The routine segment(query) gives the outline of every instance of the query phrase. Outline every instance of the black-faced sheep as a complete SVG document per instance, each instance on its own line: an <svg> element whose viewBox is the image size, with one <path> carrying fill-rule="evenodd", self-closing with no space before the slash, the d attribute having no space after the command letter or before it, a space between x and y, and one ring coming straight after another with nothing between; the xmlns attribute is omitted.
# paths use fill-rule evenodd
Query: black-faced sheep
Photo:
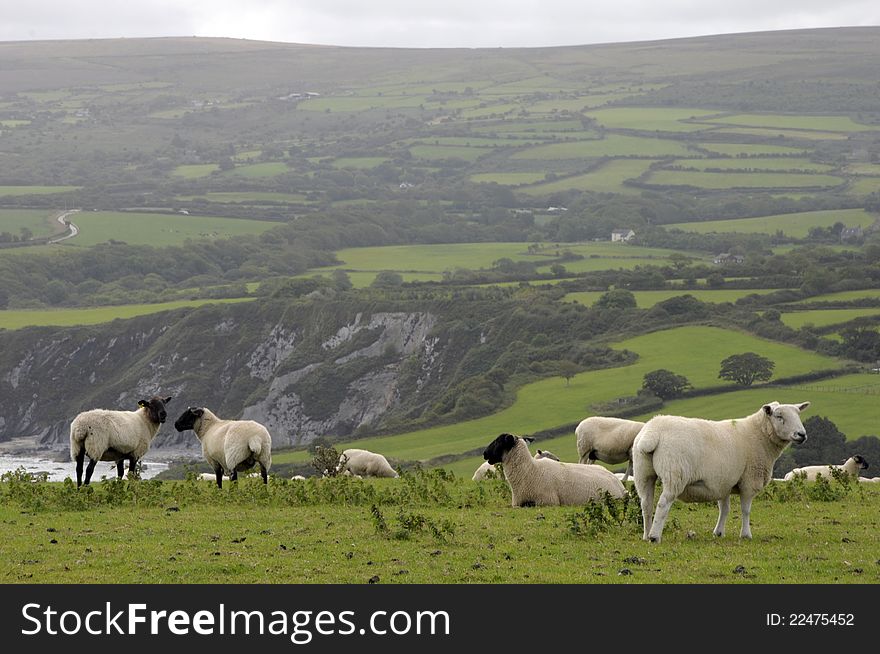
<svg viewBox="0 0 880 654"><path fill-rule="evenodd" d="M509 434L501 434L485 449L483 456L491 466L501 462L505 477L511 489L513 506L537 506L578 505L601 499L604 491L616 498L623 498L626 492L621 482L610 472L603 467L561 462L547 458L535 459L530 455L526 439Z"/></svg>
<svg viewBox="0 0 880 654"><path fill-rule="evenodd" d="M179 432L192 429L200 441L205 459L215 472L215 477L218 488L222 488L222 478L224 473L228 475L231 481L236 481L240 472L259 464L261 475L264 483L268 483L268 471L271 466L271 436L264 426L252 420L222 420L205 407L189 407L174 423L175 429Z"/></svg>
<svg viewBox="0 0 880 654"><path fill-rule="evenodd" d="M843 465L817 465L795 468L784 476L784 481L790 481L797 475L804 475L807 481L815 481L820 474L829 480L832 475L832 469L838 469L854 477L859 478L860 470L869 468L868 462L859 454L849 458Z"/></svg>
<svg viewBox="0 0 880 654"><path fill-rule="evenodd" d="M741 538L752 538L749 519L752 499L770 481L774 463L788 444L805 442L807 436L799 415L810 403L782 404L772 402L761 407L756 413L741 419L714 421L676 416L654 416L637 435L633 448L634 483L640 497L644 524L643 539L659 543L671 505L677 498L689 502L718 501L719 517L713 532L718 537L723 536L730 505L730 493L738 493L741 499L742 521ZM658 477L663 485L655 516L653 503L655 484Z"/></svg>
<svg viewBox="0 0 880 654"><path fill-rule="evenodd" d="M83 468L85 456L90 458L85 473L85 485L89 484L97 461L116 461L118 478L122 479L125 459L129 461L129 472L133 471L135 466L147 451L160 426L167 418L165 405L171 401L171 397L161 398L155 396L148 400L139 400L137 411L95 409L79 413L70 424L70 458L76 462L77 487L83 485Z"/></svg>

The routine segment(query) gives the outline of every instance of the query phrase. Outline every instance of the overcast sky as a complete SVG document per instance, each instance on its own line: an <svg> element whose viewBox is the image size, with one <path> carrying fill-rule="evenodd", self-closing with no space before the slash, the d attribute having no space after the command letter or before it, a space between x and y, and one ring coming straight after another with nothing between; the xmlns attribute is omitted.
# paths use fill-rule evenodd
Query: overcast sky
<svg viewBox="0 0 880 654"><path fill-rule="evenodd" d="M182 36L209 36L334 45L414 47L526 47L663 39L699 35L804 28L880 25L880 0L206 0L0 0L0 40Z"/></svg>

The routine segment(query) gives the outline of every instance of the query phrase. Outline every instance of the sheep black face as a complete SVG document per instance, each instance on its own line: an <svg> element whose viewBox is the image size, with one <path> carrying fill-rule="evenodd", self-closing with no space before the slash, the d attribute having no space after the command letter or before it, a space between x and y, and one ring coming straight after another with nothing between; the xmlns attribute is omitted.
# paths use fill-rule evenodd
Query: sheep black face
<svg viewBox="0 0 880 654"><path fill-rule="evenodd" d="M175 429L180 432L190 429L192 429L195 423L204 413L204 409L196 407L190 407L174 422Z"/></svg>
<svg viewBox="0 0 880 654"><path fill-rule="evenodd" d="M868 469L869 465L866 459L862 456L857 454L853 457L855 461L859 466L860 469Z"/></svg>
<svg viewBox="0 0 880 654"><path fill-rule="evenodd" d="M161 398L157 396L153 396L150 400L139 400L138 406L145 409L151 422L158 424L164 423L167 418L167 414L165 406L171 401L172 397Z"/></svg>
<svg viewBox="0 0 880 654"><path fill-rule="evenodd" d="M502 462L503 455L514 447L516 443L517 437L510 434L501 434L484 450L483 457L489 464L494 465Z"/></svg>

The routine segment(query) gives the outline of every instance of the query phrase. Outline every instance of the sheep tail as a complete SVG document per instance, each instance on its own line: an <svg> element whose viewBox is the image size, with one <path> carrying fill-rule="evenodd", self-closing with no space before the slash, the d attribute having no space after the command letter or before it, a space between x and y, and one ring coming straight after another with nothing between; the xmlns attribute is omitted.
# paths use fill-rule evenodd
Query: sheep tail
<svg viewBox="0 0 880 654"><path fill-rule="evenodd" d="M90 430L88 426L75 422L71 425L70 442L70 451L71 461L75 461L83 448L85 439L89 436Z"/></svg>
<svg viewBox="0 0 880 654"><path fill-rule="evenodd" d="M643 429L640 433L634 446L631 451L636 450L643 454L652 454L659 444L659 434L658 430L651 430L647 432Z"/></svg>
<svg viewBox="0 0 880 654"><path fill-rule="evenodd" d="M255 459L256 457L258 460L262 452L263 446L261 438L257 434L249 437L248 445L250 450L253 454Z"/></svg>

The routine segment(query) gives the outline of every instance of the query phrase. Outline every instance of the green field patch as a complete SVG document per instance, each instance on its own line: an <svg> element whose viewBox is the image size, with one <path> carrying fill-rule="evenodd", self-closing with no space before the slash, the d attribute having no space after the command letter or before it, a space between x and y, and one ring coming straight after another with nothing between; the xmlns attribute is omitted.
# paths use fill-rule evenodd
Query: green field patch
<svg viewBox="0 0 880 654"><path fill-rule="evenodd" d="M533 147L512 155L514 159L548 160L594 158L606 156L637 156L646 158L662 156L687 156L690 152L685 145L676 141L609 134L606 138L601 139L551 144Z"/></svg>
<svg viewBox="0 0 880 654"><path fill-rule="evenodd" d="M546 173L515 172L513 173L481 173L470 176L470 180L475 183L495 183L506 186L519 186L529 184L546 179Z"/></svg>
<svg viewBox="0 0 880 654"><path fill-rule="evenodd" d="M586 174L569 177L531 186L522 190L529 195L543 195L571 189L587 191L630 194L637 194L642 191L636 188L624 186L623 182L630 179L635 179L647 171L654 160L633 159L610 160L596 170Z"/></svg>
<svg viewBox="0 0 880 654"><path fill-rule="evenodd" d="M531 133L542 133L577 132L583 130L583 125L580 121L567 119L561 119L550 121L534 121L510 122L506 121L502 124L495 124L488 126L480 126L472 128L474 132L483 134L487 133L502 132L508 134Z"/></svg>
<svg viewBox="0 0 880 654"><path fill-rule="evenodd" d="M30 195L44 195L66 193L79 190L81 186L69 186L71 185L57 186L25 185L0 185L0 197L5 196Z"/></svg>
<svg viewBox="0 0 880 654"><path fill-rule="evenodd" d="M471 162L476 160L487 153L486 148L463 147L459 146L427 145L415 145L409 150L413 157L420 159L431 160L459 159Z"/></svg>
<svg viewBox="0 0 880 654"><path fill-rule="evenodd" d="M649 308L660 302L679 296L690 295L703 302L712 303L734 302L739 299L751 294L766 294L772 292L776 289L681 289L677 290L633 291L638 308ZM591 307L605 292L590 291L570 293L565 296L563 301L577 302Z"/></svg>
<svg viewBox="0 0 880 654"><path fill-rule="evenodd" d="M852 163L846 165L844 168L845 172L849 174L863 176L875 176L880 177L880 164L874 163Z"/></svg>
<svg viewBox="0 0 880 654"><path fill-rule="evenodd" d="M542 143L547 140L541 136L530 137L521 136L510 138L496 138L481 136L476 136L472 137L441 137L430 139L418 139L410 144L415 144L449 146L479 147L490 148L517 146L517 147L535 143Z"/></svg>
<svg viewBox="0 0 880 654"><path fill-rule="evenodd" d="M372 169L388 161L387 157L340 157L332 161L332 166L336 168L365 169Z"/></svg>
<svg viewBox="0 0 880 654"><path fill-rule="evenodd" d="M785 146L758 144L720 143L702 143L700 147L715 153L732 157L742 155L750 156L759 155L771 155L775 154L790 155L802 154L806 152L803 148Z"/></svg>
<svg viewBox="0 0 880 654"><path fill-rule="evenodd" d="M305 194L291 193L249 191L242 191L240 192L208 192L202 195L190 195L178 196L178 200L185 201L203 200L205 201L221 203L244 203L267 202L293 202L295 203L307 201Z"/></svg>
<svg viewBox="0 0 880 654"><path fill-rule="evenodd" d="M223 173L226 176L238 176L252 179L256 179L272 177L284 174L290 171L289 167L283 162L267 162L261 163L240 165Z"/></svg>
<svg viewBox="0 0 880 654"><path fill-rule="evenodd" d="M852 132L880 130L880 127L856 122L850 117L841 115L817 116L774 114L738 114L704 119L707 122L746 127L753 127L774 129L805 130L829 132Z"/></svg>
<svg viewBox="0 0 880 654"><path fill-rule="evenodd" d="M408 271L394 271L401 275L403 283L416 282L438 282L443 280L443 274L439 272L419 271L414 272ZM361 271L344 269L355 289L367 288L373 284L379 271ZM294 278L311 278L317 276L332 278L332 274L334 270L344 268L333 267L332 268L314 269L306 273L297 276Z"/></svg>
<svg viewBox="0 0 880 654"><path fill-rule="evenodd" d="M845 209L791 213L743 219L723 220L670 224L664 227L699 233L725 233L729 232L774 234L778 229L791 237L804 238L812 227L829 227L840 221L849 226L862 225L866 227L874 221L873 216L863 209Z"/></svg>
<svg viewBox="0 0 880 654"><path fill-rule="evenodd" d="M708 189L763 188L835 187L843 183L844 179L836 176L817 174L772 173L739 173L735 174L723 173L660 170L654 170L644 183L662 186L684 186Z"/></svg>
<svg viewBox="0 0 880 654"><path fill-rule="evenodd" d="M12 129L26 126L31 124L31 120L13 119L6 119L4 120L0 120L0 128L5 128Z"/></svg>
<svg viewBox="0 0 880 654"><path fill-rule="evenodd" d="M707 125L684 122L690 119L697 119L713 115L718 112L697 109L679 108L641 107L636 108L624 107L614 107L590 112L586 114L605 127L615 129L624 129L677 132L694 132L709 129Z"/></svg>
<svg viewBox="0 0 880 654"><path fill-rule="evenodd" d="M248 301L254 298L231 298L223 299L184 300L150 304L119 305L77 309L21 310L0 310L0 329L14 330L35 326L70 326L99 324L118 319L124 319L187 307L196 307L214 303L234 303Z"/></svg>
<svg viewBox="0 0 880 654"><path fill-rule="evenodd" d="M768 138L787 138L803 140L844 140L848 138L847 134L838 132L828 132L787 129L741 128L726 127L713 130L712 134L738 136L742 135L763 137Z"/></svg>
<svg viewBox="0 0 880 654"><path fill-rule="evenodd" d="M712 170L737 171L762 171L827 172L835 168L831 165L815 163L806 158L774 157L749 157L745 158L720 158L678 159L669 165L684 168L693 168L701 171Z"/></svg>
<svg viewBox="0 0 880 654"><path fill-rule="evenodd" d="M466 120L471 119L485 118L491 116L502 116L521 109L520 103L507 103L489 104L485 106L479 106L461 111L460 117Z"/></svg>
<svg viewBox="0 0 880 654"><path fill-rule="evenodd" d="M864 299L880 299L880 289L864 289L858 290L845 291L814 296L800 301L794 304L817 302L843 302Z"/></svg>
<svg viewBox="0 0 880 654"><path fill-rule="evenodd" d="M853 193L861 195L866 195L880 191L880 178L864 177L860 177L850 183L848 190Z"/></svg>
<svg viewBox="0 0 880 654"><path fill-rule="evenodd" d="M219 164L188 164L180 165L174 168L171 175L182 177L186 179L195 179L209 176L213 173L220 170Z"/></svg>
<svg viewBox="0 0 880 654"><path fill-rule="evenodd" d="M82 212L75 215L74 222L80 229L79 236L63 242L65 246L89 246L106 242L112 239L132 244L147 244L157 247L168 245L182 245L186 239L214 239L261 233L279 224L274 222L218 217L185 215L117 212Z"/></svg>
<svg viewBox="0 0 880 654"><path fill-rule="evenodd" d="M239 163L244 162L250 162L255 160L259 158L262 154L262 150L248 150L235 153L232 158L234 161Z"/></svg>
<svg viewBox="0 0 880 654"><path fill-rule="evenodd" d="M788 312L782 313L781 318L782 322L793 329L798 329L807 325L812 325L816 327L823 327L847 322L862 317L880 315L880 308L859 308L855 309L828 309Z"/></svg>
<svg viewBox="0 0 880 654"><path fill-rule="evenodd" d="M16 236L20 236L20 229L25 228L29 229L35 238L46 237L65 230L55 219L57 212L48 212L44 210L14 209L0 209L0 232L8 232Z"/></svg>
<svg viewBox="0 0 880 654"><path fill-rule="evenodd" d="M528 243L495 243L473 243L430 245L409 245L350 248L337 251L334 255L344 264L338 267L362 271L379 271L383 270L437 272L459 268L479 269L492 267L493 262L502 258L510 258L516 260L542 262L548 257L527 254Z"/></svg>
<svg viewBox="0 0 880 654"><path fill-rule="evenodd" d="M563 92L575 89L571 82L543 75L539 75L534 77L496 84L480 90L481 95L512 95L533 93L537 91L545 91L549 89Z"/></svg>
<svg viewBox="0 0 880 654"><path fill-rule="evenodd" d="M840 361L791 346L761 339L744 333L712 327L692 326L651 333L614 344L615 349L625 349L638 353L638 361L628 366L582 373L572 378L568 384L559 376L524 385L517 392L515 403L510 407L483 418L396 435L361 439L346 444L347 447L361 447L403 460L426 460L445 454L464 452L485 446L500 433L511 432L523 435L578 421L592 414L591 405L634 394L641 386L644 374L662 367L685 376L698 388L717 386L724 381L717 378L721 360L729 355L752 351L775 361L775 377L782 377L840 366ZM272 457L279 462L310 460L308 452L284 452ZM568 452L555 452L571 461ZM569 437L570 447L574 448L574 434Z"/></svg>

